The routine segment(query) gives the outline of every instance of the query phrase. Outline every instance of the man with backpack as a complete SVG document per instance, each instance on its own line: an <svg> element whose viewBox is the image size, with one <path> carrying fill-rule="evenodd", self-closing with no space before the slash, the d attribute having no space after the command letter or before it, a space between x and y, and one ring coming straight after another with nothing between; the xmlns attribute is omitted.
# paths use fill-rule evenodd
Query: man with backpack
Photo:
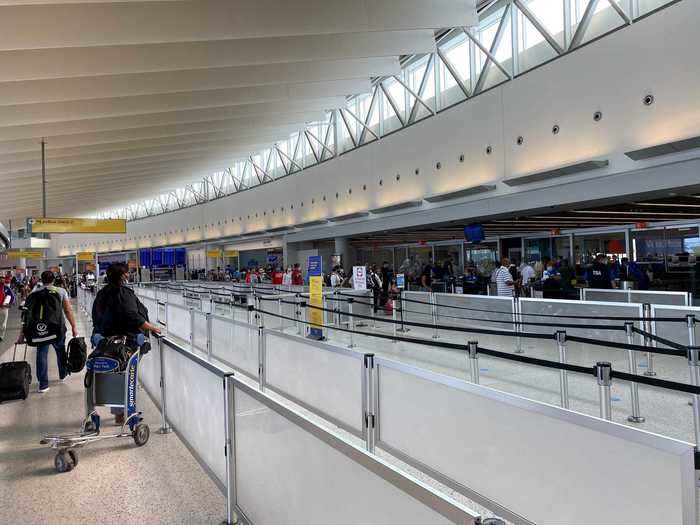
<svg viewBox="0 0 700 525"><path fill-rule="evenodd" d="M65 336L66 332L65 319L70 323L73 337L79 336L68 293L65 289L54 286L54 274L50 271L44 271L41 275L41 286L28 295L24 305L22 329L17 343L26 341L29 346L37 346L37 357L36 364L39 386L38 393L45 393L49 390L48 381L48 354L49 346L53 346L56 352L60 379L62 382L68 373L65 362Z"/></svg>

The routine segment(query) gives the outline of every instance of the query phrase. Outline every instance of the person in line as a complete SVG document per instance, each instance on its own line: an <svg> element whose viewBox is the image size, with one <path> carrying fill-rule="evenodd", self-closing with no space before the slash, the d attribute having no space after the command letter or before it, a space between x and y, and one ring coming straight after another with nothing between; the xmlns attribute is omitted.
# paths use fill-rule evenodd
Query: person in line
<svg viewBox="0 0 700 525"><path fill-rule="evenodd" d="M283 286L291 286L292 284L292 267L288 266L284 275L283 274L283 278L282 282Z"/></svg>
<svg viewBox="0 0 700 525"><path fill-rule="evenodd" d="M65 320L67 319L71 327L73 338L78 336L77 326L72 309L68 292L63 288L54 286L55 277L52 271L47 270L41 273L41 283L28 295L39 294L44 294L45 297L35 297L36 300L52 300L56 295L61 303L62 313L61 319L63 336L56 340L37 347L36 360L37 379L39 383L38 392L43 394L49 391L48 372L48 354L49 346L53 346L56 351L60 382L66 378L67 372L64 360L65 350ZM21 329L17 343L21 345L24 341L24 333Z"/></svg>
<svg viewBox="0 0 700 525"><path fill-rule="evenodd" d="M428 292L432 292L432 264L428 262L423 268L420 277L420 284L423 291Z"/></svg>
<svg viewBox="0 0 700 525"><path fill-rule="evenodd" d="M597 256L588 273L587 278L588 283L591 288L606 289L610 289L615 288L615 283L605 255L601 253L597 255Z"/></svg>
<svg viewBox="0 0 700 525"><path fill-rule="evenodd" d="M147 309L140 301L132 289L125 285L128 278L128 266L123 263L114 263L107 271L106 280L107 284L97 293L92 307L93 335L98 334L104 337L119 336L131 336L142 334L148 336L150 331L160 335L160 328L149 322ZM115 424L120 425L124 423L124 415L123 408L111 409L115 417Z"/></svg>
<svg viewBox="0 0 700 525"><path fill-rule="evenodd" d="M501 266L495 271L494 278L496 285L497 295L503 297L513 297L514 293L515 283L509 269L510 265L510 260L505 256L501 261Z"/></svg>
<svg viewBox="0 0 700 525"><path fill-rule="evenodd" d="M522 287L528 287L532 281L536 280L536 275L535 271L533 267L530 263L524 262L520 270L520 273L522 281Z"/></svg>
<svg viewBox="0 0 700 525"><path fill-rule="evenodd" d="M376 265L372 265L368 274L368 287L372 290L373 296L373 302L374 312L377 313L379 308L383 285L381 277L378 272Z"/></svg>
<svg viewBox="0 0 700 525"><path fill-rule="evenodd" d="M4 280L0 285L0 343L5 339L7 325L10 307L16 302L16 297L9 284Z"/></svg>
<svg viewBox="0 0 700 525"><path fill-rule="evenodd" d="M301 266L297 263L293 265L292 276L292 285L297 286L302 286L304 283L302 273L300 267Z"/></svg>
<svg viewBox="0 0 700 525"><path fill-rule="evenodd" d="M341 273L341 270L339 266L335 266L332 271L330 278L330 286L333 288L340 288L343 283L343 277Z"/></svg>

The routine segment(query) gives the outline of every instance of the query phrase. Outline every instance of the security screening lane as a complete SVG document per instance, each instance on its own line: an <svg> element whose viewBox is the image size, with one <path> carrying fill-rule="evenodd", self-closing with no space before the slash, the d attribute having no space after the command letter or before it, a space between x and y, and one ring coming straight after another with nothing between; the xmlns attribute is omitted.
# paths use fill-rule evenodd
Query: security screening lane
<svg viewBox="0 0 700 525"><path fill-rule="evenodd" d="M197 524L221 522L225 500L220 490L192 456L175 433L164 435L154 432L160 425L158 411L143 388L138 391L138 403L145 420L154 431L145 446L137 447L131 439L96 442L80 450L80 466L67 474L57 474L53 464L54 452L38 442L46 432L69 433L79 429L84 412L84 398L83 373L69 376L63 384L59 382L54 352L49 354L49 377L51 389L45 394L37 393L34 349L30 347L27 359L32 367L32 383L28 400L0 403L0 523L23 523L28 525L54 523L165 523ZM12 309L8 327L8 334L1 349L0 363L12 359L12 340L16 339L19 323L17 311ZM108 410L101 409L104 431L118 430ZM84 316L74 304L80 333L88 334L91 329Z"/></svg>

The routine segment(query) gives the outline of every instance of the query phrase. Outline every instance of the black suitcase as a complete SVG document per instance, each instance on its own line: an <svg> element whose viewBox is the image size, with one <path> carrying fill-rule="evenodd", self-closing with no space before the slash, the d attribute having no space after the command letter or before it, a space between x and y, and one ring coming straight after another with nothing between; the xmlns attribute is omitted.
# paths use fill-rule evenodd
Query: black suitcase
<svg viewBox="0 0 700 525"><path fill-rule="evenodd" d="M24 361L15 361L17 344L15 344L13 355L13 362L4 363L0 363L0 402L9 400L22 399L26 399L28 395L31 381L31 366L26 360L27 345L25 349Z"/></svg>

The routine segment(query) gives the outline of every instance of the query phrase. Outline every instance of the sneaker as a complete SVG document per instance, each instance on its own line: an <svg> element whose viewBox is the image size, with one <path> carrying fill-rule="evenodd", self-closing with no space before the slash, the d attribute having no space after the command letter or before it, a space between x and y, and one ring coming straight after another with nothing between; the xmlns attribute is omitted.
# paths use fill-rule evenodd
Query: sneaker
<svg viewBox="0 0 700 525"><path fill-rule="evenodd" d="M49 391L50 388L48 387L41 389L40 387L37 391L38 393L43 394Z"/></svg>

